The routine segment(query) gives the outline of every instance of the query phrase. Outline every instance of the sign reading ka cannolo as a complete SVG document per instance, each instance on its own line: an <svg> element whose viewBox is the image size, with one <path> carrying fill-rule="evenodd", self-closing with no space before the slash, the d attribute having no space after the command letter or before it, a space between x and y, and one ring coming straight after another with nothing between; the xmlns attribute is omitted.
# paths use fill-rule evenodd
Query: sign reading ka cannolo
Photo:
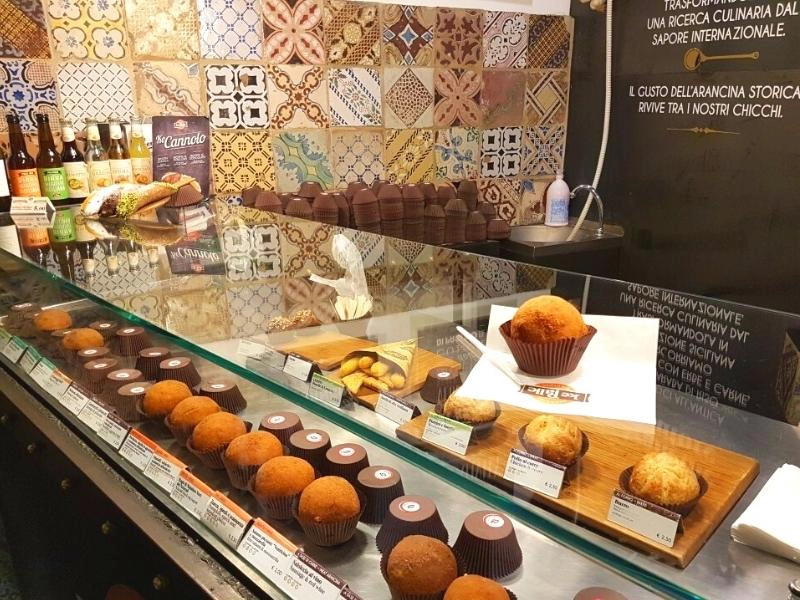
<svg viewBox="0 0 800 600"><path fill-rule="evenodd" d="M189 116L153 116L153 163L154 179L159 180L167 173L175 172L195 178L199 184L204 195L209 193L210 144L209 123L207 117Z"/></svg>

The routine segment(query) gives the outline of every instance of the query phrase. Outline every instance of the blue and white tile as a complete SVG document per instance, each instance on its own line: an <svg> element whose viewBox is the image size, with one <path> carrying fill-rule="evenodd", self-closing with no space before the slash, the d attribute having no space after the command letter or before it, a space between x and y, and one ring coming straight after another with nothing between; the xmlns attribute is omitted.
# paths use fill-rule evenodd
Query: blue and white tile
<svg viewBox="0 0 800 600"><path fill-rule="evenodd" d="M119 117L126 117L134 113L131 76L125 67L116 63L82 62L80 63L60 63L58 74L58 83L64 117L73 121L78 128L83 127L86 118L91 118L115 115Z"/></svg>
<svg viewBox="0 0 800 600"><path fill-rule="evenodd" d="M208 59L225 59L258 60L262 59L263 31L259 8L261 3L246 0L198 0L198 9L200 21L200 49L202 57Z"/></svg>
<svg viewBox="0 0 800 600"><path fill-rule="evenodd" d="M205 66L210 123L212 127L245 129L250 128L264 128L269 126L266 72L264 68L257 65L214 64Z"/></svg>
<svg viewBox="0 0 800 600"><path fill-rule="evenodd" d="M22 129L26 131L36 131L35 113L40 112L48 114L52 123L58 123L59 116L56 99L56 92L53 74L48 63L44 61L9 60L0 63L0 128L6 129L5 112L15 112L20 118Z"/></svg>

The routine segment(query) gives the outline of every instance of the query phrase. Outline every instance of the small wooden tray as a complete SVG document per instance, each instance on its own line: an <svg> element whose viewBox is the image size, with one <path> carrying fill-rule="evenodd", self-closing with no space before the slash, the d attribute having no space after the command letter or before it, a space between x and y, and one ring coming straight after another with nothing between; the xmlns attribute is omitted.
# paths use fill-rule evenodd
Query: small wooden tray
<svg viewBox="0 0 800 600"><path fill-rule="evenodd" d="M589 450L582 460L580 474L563 488L558 499L539 494L503 479L508 455L512 448L522 449L517 433L538 413L502 404L502 412L488 437L470 445L466 456L461 456L421 440L428 415L422 415L399 427L396 432L399 438L429 451L481 478L565 516L620 541L682 568L686 567L754 480L759 470L758 462L751 458L656 427L627 422L579 417L570 417L589 438ZM671 451L688 461L708 481L708 490L688 517L683 520L684 531L678 534L674 547L668 548L606 519L613 491L618 487L619 474L646 453L658 450Z"/></svg>
<svg viewBox="0 0 800 600"><path fill-rule="evenodd" d="M276 347L280 352L296 354L319 365L322 370L329 371L338 367L346 355L354 351L365 350L376 345L374 341L349 336L333 331L329 331L305 337L302 337Z"/></svg>

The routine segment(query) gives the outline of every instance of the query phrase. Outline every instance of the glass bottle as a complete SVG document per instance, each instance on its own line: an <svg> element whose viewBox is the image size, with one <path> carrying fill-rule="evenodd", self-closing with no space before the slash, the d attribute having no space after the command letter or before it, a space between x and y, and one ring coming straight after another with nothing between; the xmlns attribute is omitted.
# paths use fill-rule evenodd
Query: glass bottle
<svg viewBox="0 0 800 600"><path fill-rule="evenodd" d="M21 257L21 251L17 227L13 221L9 212L0 212L0 249L4 250L16 256Z"/></svg>
<svg viewBox="0 0 800 600"><path fill-rule="evenodd" d="M133 117L131 127L131 136L129 152L131 160L134 182L140 184L146 184L152 182L152 154L146 143L143 132L143 118Z"/></svg>
<svg viewBox="0 0 800 600"><path fill-rule="evenodd" d="M75 276L75 254L76 238L74 214L72 210L68 209L57 210L55 215L52 228L49 231L51 246L54 253L62 275L69 280L74 280Z"/></svg>
<svg viewBox="0 0 800 600"><path fill-rule="evenodd" d="M140 267L140 260L139 245L131 240L124 240L124 244L128 266L131 271L137 271Z"/></svg>
<svg viewBox="0 0 800 600"><path fill-rule="evenodd" d="M23 252L29 259L43 267L46 268L50 252L50 242L47 228L26 228L20 230L20 240Z"/></svg>
<svg viewBox="0 0 800 600"><path fill-rule="evenodd" d="M108 237L110 238L101 239L100 243L103 249L105 256L105 263L109 275L116 275L120 269L119 258L117 254L117 250L119 242L119 238L115 237Z"/></svg>
<svg viewBox="0 0 800 600"><path fill-rule="evenodd" d="M114 183L129 183L133 182L133 172L130 154L122 139L122 130L119 120L115 119L109 119L110 142L108 151L108 155L110 162L112 177Z"/></svg>
<svg viewBox="0 0 800 600"><path fill-rule="evenodd" d="M109 158L101 143L99 130L96 120L87 120L87 140L84 158L87 165L87 169L89 178L89 186L92 191L111 185L113 182Z"/></svg>
<svg viewBox="0 0 800 600"><path fill-rule="evenodd" d="M1 146L0 149L0 213L8 212L10 211L11 197L11 193L9 185L7 167L6 168L7 157Z"/></svg>
<svg viewBox="0 0 800 600"><path fill-rule="evenodd" d="M7 113L6 118L9 131L10 153L7 163L11 190L13 196L42 196L35 162L27 150L25 140L21 130L19 117L13 113Z"/></svg>
<svg viewBox="0 0 800 600"><path fill-rule="evenodd" d="M42 195L49 197L55 206L62 206L69 203L69 196L66 172L59 154L56 149L51 130L48 115L41 113L36 114L39 150L36 160L37 169Z"/></svg>
<svg viewBox="0 0 800 600"><path fill-rule="evenodd" d="M95 275L96 265L94 255L97 243L97 238L89 230L86 226L83 217L78 215L80 211L80 207L73 207L75 213L75 236L77 249L80 256L85 276L92 277Z"/></svg>
<svg viewBox="0 0 800 600"><path fill-rule="evenodd" d="M70 201L74 203L81 202L88 196L89 192L88 170L84 161L84 157L78 149L72 122L68 120L62 120L61 124L62 138L63 144L61 158L67 176L68 192Z"/></svg>

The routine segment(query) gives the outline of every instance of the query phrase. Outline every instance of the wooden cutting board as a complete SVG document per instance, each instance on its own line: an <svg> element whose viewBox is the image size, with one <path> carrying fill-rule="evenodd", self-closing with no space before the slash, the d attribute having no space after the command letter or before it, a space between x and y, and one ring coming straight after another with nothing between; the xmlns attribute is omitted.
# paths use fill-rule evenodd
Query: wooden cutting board
<svg viewBox="0 0 800 600"><path fill-rule="evenodd" d="M284 353L294 353L319 365L322 370L327 371L337 368L347 354L354 351L367 349L376 345L374 341L348 336L337 332L330 331L296 339L291 342L278 346L278 350Z"/></svg>
<svg viewBox="0 0 800 600"><path fill-rule="evenodd" d="M466 456L461 456L421 440L428 415L422 415L399 427L396 432L399 438L429 451L510 492L563 515L571 521L577 521L606 535L682 568L686 567L754 480L759 470L758 462L754 459L659 428L627 422L569 416L586 434L591 445L582 461L580 474L562 490L558 499L537 493L505 480L503 476L511 448L523 449L518 439L518 433L537 413L515 407L503 405L501 414L488 437L470 445ZM708 490L688 517L683 520L684 531L679 533L672 549L607 520L613 490L618 487L619 474L646 453L657 450L670 451L687 460L708 482Z"/></svg>

